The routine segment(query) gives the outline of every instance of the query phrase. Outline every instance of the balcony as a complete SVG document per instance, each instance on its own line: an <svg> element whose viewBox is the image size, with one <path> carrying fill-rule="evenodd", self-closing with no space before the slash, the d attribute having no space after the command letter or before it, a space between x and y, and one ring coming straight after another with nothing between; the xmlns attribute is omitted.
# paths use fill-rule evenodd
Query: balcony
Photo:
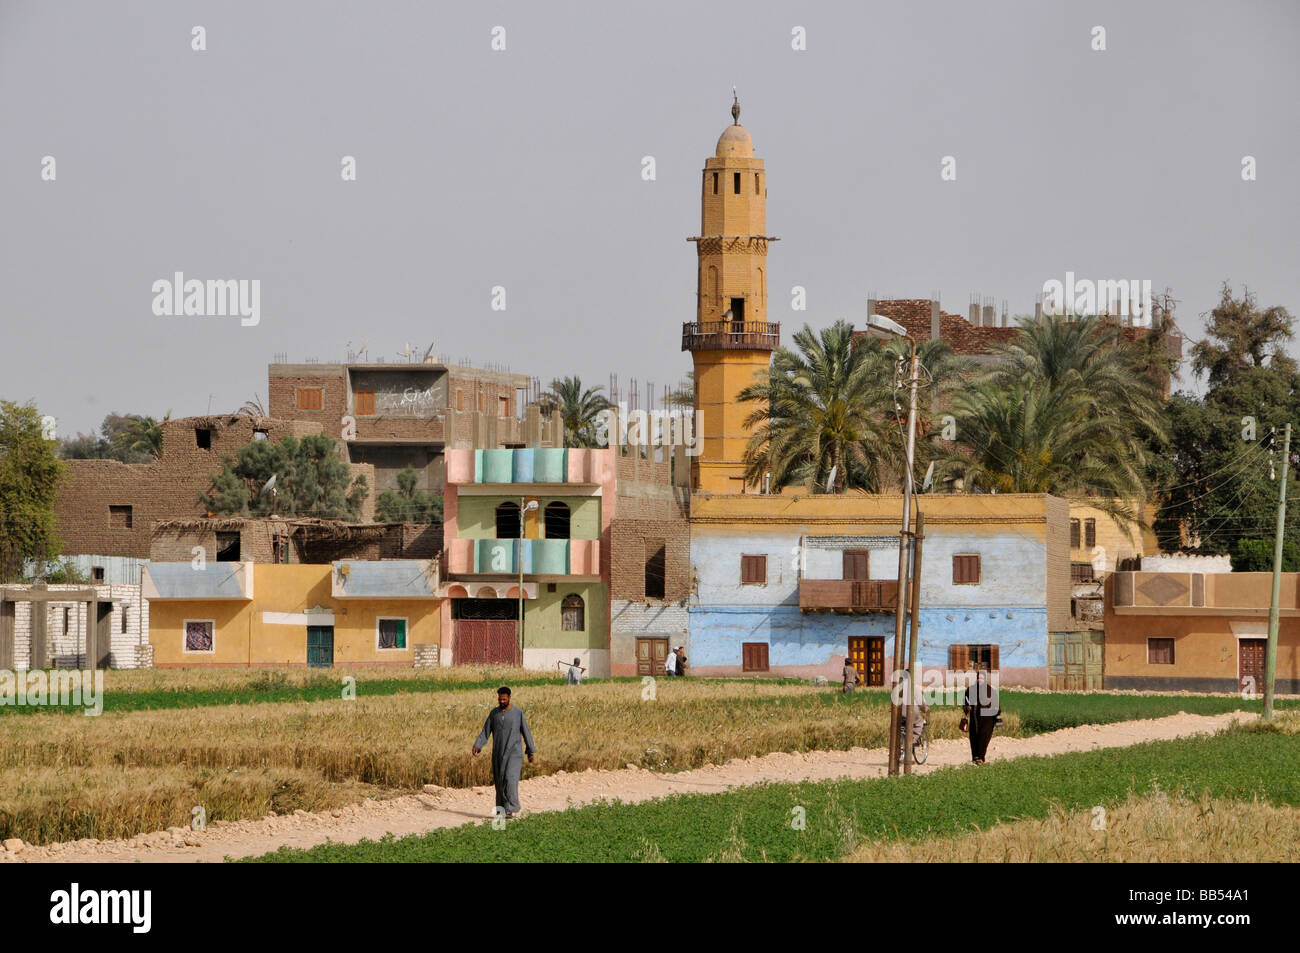
<svg viewBox="0 0 1300 953"><path fill-rule="evenodd" d="M600 485L612 479L613 451L601 449L529 448L522 449L448 450L445 454L448 484L557 484Z"/></svg>
<svg viewBox="0 0 1300 953"><path fill-rule="evenodd" d="M892 612L896 610L898 598L898 582L894 580L824 580L802 579L799 586L799 603L801 611L857 613L882 612Z"/></svg>
<svg viewBox="0 0 1300 953"><path fill-rule="evenodd" d="M517 555L522 542L522 571L524 575L557 576L600 576L600 541L579 539L454 539L448 541L445 566L450 575L490 574L495 575L517 575L520 571Z"/></svg>
<svg viewBox="0 0 1300 953"><path fill-rule="evenodd" d="M690 351L702 349L723 350L773 350L779 345L780 323L745 321L714 321L710 322L687 322L683 324L682 351Z"/></svg>

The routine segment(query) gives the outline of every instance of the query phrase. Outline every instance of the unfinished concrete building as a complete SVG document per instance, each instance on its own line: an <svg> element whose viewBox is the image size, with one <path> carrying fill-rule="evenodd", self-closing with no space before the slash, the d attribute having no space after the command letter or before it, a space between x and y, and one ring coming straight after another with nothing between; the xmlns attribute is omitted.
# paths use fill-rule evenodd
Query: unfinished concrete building
<svg viewBox="0 0 1300 953"><path fill-rule="evenodd" d="M531 381L527 375L431 362L416 363L274 363L269 366L269 413L274 417L319 425L323 432L345 443L350 461L374 467L374 495L397 488L397 474L411 466L419 473L418 489L441 493L445 484L444 450L564 446L558 414L544 421L538 406L526 404Z"/></svg>
<svg viewBox="0 0 1300 953"><path fill-rule="evenodd" d="M245 518L203 517L162 520L155 525L150 554L152 562L193 562L196 550L201 550L205 561L238 563L323 564L338 560L435 559L442 549L442 523L352 523L312 518Z"/></svg>

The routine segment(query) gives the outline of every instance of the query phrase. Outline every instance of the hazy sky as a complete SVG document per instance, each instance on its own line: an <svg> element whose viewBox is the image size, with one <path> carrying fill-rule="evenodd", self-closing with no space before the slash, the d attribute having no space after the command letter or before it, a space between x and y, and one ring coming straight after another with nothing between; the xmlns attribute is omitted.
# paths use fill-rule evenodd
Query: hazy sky
<svg viewBox="0 0 1300 953"><path fill-rule="evenodd" d="M185 415L229 411L265 389L272 355L340 361L349 341L391 361L405 345L536 375L676 381L691 365L679 348L681 322L694 319L700 171L730 117L732 85L769 178L769 317L784 327L864 319L867 296L926 297L938 291L946 310L964 314L971 292L1008 300L1012 314L1028 312L1048 278L1146 278L1173 289L1184 333L1196 338L1225 278L1300 314L1298 2L1227 2L686 3L148 2L0 0L0 398L35 401L67 433L94 429L108 411ZM261 324L244 328L237 317L155 317L152 283L180 271L190 278L261 279ZM806 287L808 311L791 311L789 288ZM956 157L957 181L940 180L943 156ZM342 181L343 156L356 156L357 181ZM1258 180L1242 181L1241 161L1255 156ZM493 286L506 288L506 311L491 310ZM1105 27L1106 51L1093 52L1093 26ZM492 51L493 27L505 27L506 51ZM642 180L642 157L655 157L656 180ZM206 51L191 49L194 26L206 29ZM55 158L55 181L41 180L43 157ZM806 51L792 50L793 28L806 30Z"/></svg>

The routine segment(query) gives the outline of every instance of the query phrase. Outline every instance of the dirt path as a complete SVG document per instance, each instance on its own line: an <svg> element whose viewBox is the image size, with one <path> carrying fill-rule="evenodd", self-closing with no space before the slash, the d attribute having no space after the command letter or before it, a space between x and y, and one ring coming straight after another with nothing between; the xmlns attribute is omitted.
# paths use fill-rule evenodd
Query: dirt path
<svg viewBox="0 0 1300 953"><path fill-rule="evenodd" d="M494 800L490 786L465 789L439 789L436 793L404 796L384 801L370 800L338 810L234 822L215 822L202 833L176 828L117 841L78 841L41 847L25 846L16 852L0 849L0 862L216 862L228 857L256 856L284 846L306 848L327 842L351 843L392 833L398 837L483 821L493 812ZM523 780L519 789L526 813L562 810L604 799L633 803L679 793L716 793L734 787L767 782L820 781L841 778L866 779L886 774L886 749L853 749L841 752L774 753L676 773L661 774L638 768L555 774ZM1150 740L1166 740L1223 730L1233 719L1252 719L1254 714L1237 712L1211 716L1181 713L1164 718L1071 728L1022 739L994 737L989 753L989 761L1131 745ZM969 762L969 745L964 738L934 742L922 773Z"/></svg>

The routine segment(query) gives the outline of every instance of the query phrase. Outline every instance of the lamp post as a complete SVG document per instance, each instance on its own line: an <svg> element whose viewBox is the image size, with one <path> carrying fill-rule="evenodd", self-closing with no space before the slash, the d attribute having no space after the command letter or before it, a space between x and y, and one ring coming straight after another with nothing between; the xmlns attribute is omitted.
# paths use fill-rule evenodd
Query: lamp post
<svg viewBox="0 0 1300 953"><path fill-rule="evenodd" d="M523 545L525 534L526 513L539 509L537 500L528 501L521 495L520 502L520 514L519 537L516 558L518 578L518 626L520 657L520 664L523 664L524 640L524 601L523 578Z"/></svg>
<svg viewBox="0 0 1300 953"><path fill-rule="evenodd" d="M904 645L903 638L906 625L909 583L909 541L911 526L911 501L914 489L913 467L917 410L917 391L919 380L919 361L915 343L900 324L882 315L872 314L867 319L868 333L880 339L902 338L909 343L909 404L902 520L900 535L900 548L895 628L893 677L896 682L904 668ZM900 752L906 752L901 740L900 706L891 689L888 774L892 776L898 775Z"/></svg>

